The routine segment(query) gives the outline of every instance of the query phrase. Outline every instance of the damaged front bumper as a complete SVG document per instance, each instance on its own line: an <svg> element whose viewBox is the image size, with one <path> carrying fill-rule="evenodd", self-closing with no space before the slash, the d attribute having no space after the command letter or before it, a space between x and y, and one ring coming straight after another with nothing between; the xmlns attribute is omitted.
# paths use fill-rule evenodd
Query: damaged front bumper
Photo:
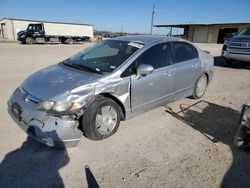
<svg viewBox="0 0 250 188"><path fill-rule="evenodd" d="M79 117L75 114L71 115L63 115L57 116L51 115L37 109L37 104L33 101L25 100L24 96L20 89L17 89L10 98L8 102L8 111L10 115L20 128L24 130L29 136L37 141L45 144L49 146L62 147L60 148L71 147L76 147L81 138L83 134L78 128L79 123L77 119Z"/></svg>

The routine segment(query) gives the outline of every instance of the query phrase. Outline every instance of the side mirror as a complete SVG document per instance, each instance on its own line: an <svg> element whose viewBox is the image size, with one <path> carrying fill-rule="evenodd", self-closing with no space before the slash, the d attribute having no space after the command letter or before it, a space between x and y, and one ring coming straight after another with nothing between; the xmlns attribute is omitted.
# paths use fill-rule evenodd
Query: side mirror
<svg viewBox="0 0 250 188"><path fill-rule="evenodd" d="M231 37L237 36L237 32L233 32L235 33L231 33Z"/></svg>
<svg viewBox="0 0 250 188"><path fill-rule="evenodd" d="M154 69L152 65L145 64L141 64L137 69L137 75L143 75L141 76L147 75L153 72Z"/></svg>

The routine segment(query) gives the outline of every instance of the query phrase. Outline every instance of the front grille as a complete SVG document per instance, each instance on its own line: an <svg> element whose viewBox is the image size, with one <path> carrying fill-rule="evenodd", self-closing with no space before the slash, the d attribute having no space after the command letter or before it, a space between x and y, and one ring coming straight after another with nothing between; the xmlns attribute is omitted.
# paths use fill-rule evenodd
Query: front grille
<svg viewBox="0 0 250 188"><path fill-rule="evenodd" d="M250 43L230 43L229 47L243 49L250 49Z"/></svg>
<svg viewBox="0 0 250 188"><path fill-rule="evenodd" d="M242 45L242 43L238 43L232 42L230 43L230 47L241 47Z"/></svg>

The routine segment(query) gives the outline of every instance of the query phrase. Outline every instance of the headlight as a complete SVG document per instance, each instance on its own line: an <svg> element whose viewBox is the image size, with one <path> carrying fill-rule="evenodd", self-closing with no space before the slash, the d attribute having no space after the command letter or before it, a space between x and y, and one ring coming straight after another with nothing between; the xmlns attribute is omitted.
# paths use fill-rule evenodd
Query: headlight
<svg viewBox="0 0 250 188"><path fill-rule="evenodd" d="M57 102L56 102L54 106L53 105L53 110L59 112L67 111L72 104L72 103Z"/></svg>
<svg viewBox="0 0 250 188"><path fill-rule="evenodd" d="M85 103L84 102L76 103L72 103L58 102L48 101L44 101L42 102L38 105L38 109L43 111L54 112L65 112L67 111L72 112L77 110L83 107Z"/></svg>
<svg viewBox="0 0 250 188"><path fill-rule="evenodd" d="M39 109L47 111L51 109L52 109L53 105L54 107L54 102L48 101L43 101L43 102L39 104Z"/></svg>
<svg viewBox="0 0 250 188"><path fill-rule="evenodd" d="M250 107L248 106L246 106L244 110L242 118L242 122L241 123L248 128L250 128Z"/></svg>

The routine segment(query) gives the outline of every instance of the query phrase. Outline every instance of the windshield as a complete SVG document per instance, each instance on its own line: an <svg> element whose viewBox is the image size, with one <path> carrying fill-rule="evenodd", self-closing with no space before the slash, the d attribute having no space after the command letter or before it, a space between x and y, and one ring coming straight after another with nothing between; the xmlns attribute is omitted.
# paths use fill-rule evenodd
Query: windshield
<svg viewBox="0 0 250 188"><path fill-rule="evenodd" d="M250 36L250 27L247 27L245 28L241 31L239 32L238 36Z"/></svg>
<svg viewBox="0 0 250 188"><path fill-rule="evenodd" d="M41 31L42 31L42 25L40 24L29 24L27 30Z"/></svg>
<svg viewBox="0 0 250 188"><path fill-rule="evenodd" d="M116 69L119 66L133 54L141 47L143 47L141 45L133 42L123 41L111 40L107 40L109 41L100 42L95 45L84 50L72 57L68 59L63 62L62 63L68 66L70 66L81 69L86 69L93 72L100 73L109 73Z"/></svg>

